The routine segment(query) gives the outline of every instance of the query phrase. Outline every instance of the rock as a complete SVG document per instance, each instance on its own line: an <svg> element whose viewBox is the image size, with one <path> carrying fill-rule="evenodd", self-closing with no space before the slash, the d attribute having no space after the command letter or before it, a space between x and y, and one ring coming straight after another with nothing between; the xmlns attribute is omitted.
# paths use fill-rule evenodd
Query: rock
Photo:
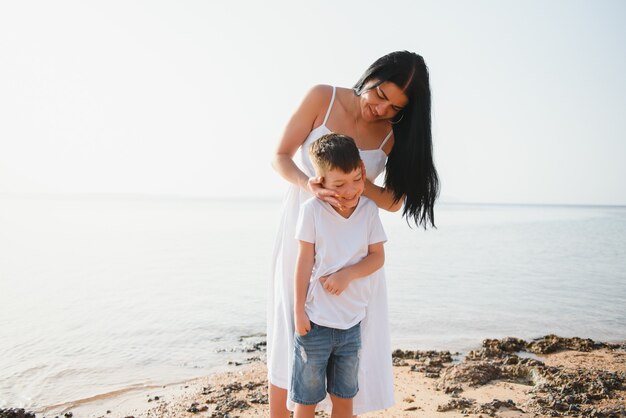
<svg viewBox="0 0 626 418"><path fill-rule="evenodd" d="M200 405L196 402L195 402L191 404L191 405L187 410L187 412L194 413L196 413L203 412L208 410L208 406L205 405L201 407L198 406Z"/></svg>
<svg viewBox="0 0 626 418"><path fill-rule="evenodd" d="M440 363L451 363L453 360L450 351L412 351L408 350L404 351L399 349L392 352L392 358L415 360L424 362L428 360L429 361L434 361Z"/></svg>
<svg viewBox="0 0 626 418"><path fill-rule="evenodd" d="M524 412L522 409L518 408L512 400L502 401L495 399L490 402L476 406L474 400L462 398L452 400L447 404L438 406L437 411L440 412L444 412L452 410L458 410L465 414L485 414L494 417L503 409L508 410Z"/></svg>
<svg viewBox="0 0 626 418"><path fill-rule="evenodd" d="M493 416L502 409L524 412L522 409L518 408L512 400L502 401L495 399L490 402L485 404L482 404L478 407L474 409L473 413L485 413L491 416Z"/></svg>
<svg viewBox="0 0 626 418"><path fill-rule="evenodd" d="M404 359L395 357L392 359L392 363L394 367L398 367L407 366L409 365Z"/></svg>
<svg viewBox="0 0 626 418"><path fill-rule="evenodd" d="M519 357L516 355L513 355L506 357L503 362L506 365L514 365L519 363Z"/></svg>
<svg viewBox="0 0 626 418"><path fill-rule="evenodd" d="M472 386L477 386L482 385L492 380L498 379L501 375L501 371L499 367L489 362L483 361L478 362L473 362L457 364L447 368L443 373L442 377L443 385L462 383L468 383Z"/></svg>
<svg viewBox="0 0 626 418"><path fill-rule="evenodd" d="M614 399L617 391L623 391L626 387L626 372L609 372L601 370L591 369L564 370L559 368L540 368L535 371L540 375L541 383L536 385L531 391L534 395L528 403L537 412L546 414L555 411L571 414L578 413L585 417L602 416L610 416L616 412L604 412L604 410L595 408L595 402Z"/></svg>
<svg viewBox="0 0 626 418"><path fill-rule="evenodd" d="M234 382L234 383L226 385L223 387L223 391L227 393L242 391L243 387L239 382Z"/></svg>
<svg viewBox="0 0 626 418"><path fill-rule="evenodd" d="M526 347L527 343L523 340L516 338L508 337L501 340L493 339L487 339L483 341L482 347L480 350L470 351L466 357L466 360L474 361L508 357L513 353L523 351Z"/></svg>
<svg viewBox="0 0 626 418"><path fill-rule="evenodd" d="M481 349L470 351L466 357L466 360L473 361L508 357L512 354L521 351L525 351L537 354L546 354L553 353L564 350L570 350L586 352L602 348L616 349L620 348L624 348L624 345L612 344L608 344L594 341L590 339L584 339L576 337L570 338L565 338L554 335L548 335L539 339L529 342L517 338L507 337L501 340L493 339L488 339L484 340Z"/></svg>
<svg viewBox="0 0 626 418"><path fill-rule="evenodd" d="M255 389L260 386L264 386L265 384L262 382L247 382L243 387L249 390L251 390Z"/></svg>
<svg viewBox="0 0 626 418"><path fill-rule="evenodd" d="M8 409L0 409L0 418L35 418L35 413L26 411L25 409L21 408L12 408Z"/></svg>
<svg viewBox="0 0 626 418"><path fill-rule="evenodd" d="M497 400L472 408L462 398L458 398L460 392L453 389L459 384L482 385L496 379L531 385L528 402L524 404L529 412L545 416L626 417L623 412L624 406L618 408L610 407L626 388L626 373L583 368L573 370L560 367L548 367L542 362L535 359L517 356L516 352L523 350L540 354L550 353L563 350L574 350L584 352L601 348L616 350L624 349L624 345L612 345L579 338L564 338L553 335L549 335L529 343L517 338L506 338L502 340L487 339L480 350L471 351L466 357L465 362L442 368L440 381L437 386L438 390L445 390L453 399L450 404L440 406L443 411L447 408L458 409L463 413L474 413L495 416L500 408L514 409L519 408L511 401L504 402ZM420 362L412 366L410 370L427 373L431 372L430 367L437 364L430 356L420 356Z"/></svg>
<svg viewBox="0 0 626 418"><path fill-rule="evenodd" d="M405 357L405 353L409 353L399 349L397 349L392 352L392 358L397 358L404 359Z"/></svg>
<svg viewBox="0 0 626 418"><path fill-rule="evenodd" d="M540 354L546 354L553 353L564 350L573 350L577 351L588 352L596 349L608 347L605 343L597 343L590 339L582 339L577 337L569 338L565 338L554 335L548 335L527 344L526 350L533 353Z"/></svg>
<svg viewBox="0 0 626 418"><path fill-rule="evenodd" d="M265 393L259 391L248 394L247 398L251 403L258 404L268 404L269 402L268 395Z"/></svg>
<svg viewBox="0 0 626 418"><path fill-rule="evenodd" d="M463 388L460 386L448 386L443 388L444 392L453 396L463 392Z"/></svg>
<svg viewBox="0 0 626 418"><path fill-rule="evenodd" d="M438 412L446 412L452 410L461 410L472 407L475 403L475 400L471 399L463 398L455 399L450 401L446 404L440 405L436 408Z"/></svg>
<svg viewBox="0 0 626 418"><path fill-rule="evenodd" d="M223 400L217 403L216 408L211 417L218 418L225 418L228 414L230 412L236 409L242 410L250 408L250 405L246 401L240 400L228 399Z"/></svg>

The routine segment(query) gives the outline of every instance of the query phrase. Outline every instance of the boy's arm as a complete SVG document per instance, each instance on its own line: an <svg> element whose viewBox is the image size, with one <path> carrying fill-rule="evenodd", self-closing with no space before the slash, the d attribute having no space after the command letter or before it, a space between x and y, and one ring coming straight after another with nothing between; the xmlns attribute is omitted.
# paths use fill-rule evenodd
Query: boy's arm
<svg viewBox="0 0 626 418"><path fill-rule="evenodd" d="M380 242L368 245L368 255L355 264L344 268L328 276L319 279L325 289L332 294L339 295L346 289L352 280L358 279L372 274L383 266L385 257L384 252L384 242Z"/></svg>
<svg viewBox="0 0 626 418"><path fill-rule="evenodd" d="M295 331L302 336L309 332L311 327L309 319L306 314L304 309L308 288L313 267L315 254L314 249L314 244L305 241L299 240L299 247L295 272L294 301Z"/></svg>

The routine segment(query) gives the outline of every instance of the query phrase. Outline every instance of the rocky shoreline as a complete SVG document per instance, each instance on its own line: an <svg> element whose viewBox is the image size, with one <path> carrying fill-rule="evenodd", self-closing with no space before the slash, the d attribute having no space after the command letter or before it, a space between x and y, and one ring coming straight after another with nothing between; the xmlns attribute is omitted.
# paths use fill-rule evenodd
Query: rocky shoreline
<svg viewBox="0 0 626 418"><path fill-rule="evenodd" d="M438 412L457 410L465 414L484 414L497 417L497 411L506 410L525 412L554 417L586 417L601 418L626 417L626 367L615 371L580 367L575 369L548 365L538 359L519 356L523 353L542 355L568 351L589 353L596 350L626 353L626 344L608 344L580 338L562 338L552 334L530 343L517 338L489 339L484 341L481 349L468 353L463 362L454 365L449 352L417 352L396 350L393 354L395 366L409 366L404 359L411 359L416 362L410 366L412 370L424 373L424 377L438 379L437 387L453 398L446 404L438 406ZM495 399L488 403L479 405L473 400L461 396L466 387L478 387L497 380L529 386L527 402L520 406L510 400L503 401ZM622 355L621 362L625 367L626 355Z"/></svg>
<svg viewBox="0 0 626 418"><path fill-rule="evenodd" d="M562 417L617 418L626 417L626 344L608 344L580 338L562 338L552 334L533 341L525 341L517 338L489 339L483 341L481 348L470 352L462 359L447 351L419 351L397 350L393 352L396 387L396 405L388 410L367 414L362 417L464 417L474 415L478 417ZM35 413L17 409L0 409L0 418L63 417L188 417L199 416L215 418L258 417L268 416L267 379L263 360L264 342L258 342L243 350L254 355L241 362L232 363L233 371L162 388L137 395L134 401L119 399L104 403L87 403ZM323 411L317 416L328 417Z"/></svg>

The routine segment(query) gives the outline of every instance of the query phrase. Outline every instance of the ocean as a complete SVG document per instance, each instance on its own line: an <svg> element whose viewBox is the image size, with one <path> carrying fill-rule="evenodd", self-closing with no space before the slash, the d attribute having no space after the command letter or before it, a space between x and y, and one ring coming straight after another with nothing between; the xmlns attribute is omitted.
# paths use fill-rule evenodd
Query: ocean
<svg viewBox="0 0 626 418"><path fill-rule="evenodd" d="M20 406L31 410L142 386L179 382L226 369L229 361L245 360L245 347L264 338L270 260L279 218L280 200L226 200L108 196L5 196L0 196L0 408ZM463 353L480 346L483 339L510 336L531 339L551 333L607 341L626 341L626 207L592 206L490 205L441 203L436 208L437 229L410 228L398 213L381 215L389 240L385 246L393 347L407 349L445 349Z"/></svg>

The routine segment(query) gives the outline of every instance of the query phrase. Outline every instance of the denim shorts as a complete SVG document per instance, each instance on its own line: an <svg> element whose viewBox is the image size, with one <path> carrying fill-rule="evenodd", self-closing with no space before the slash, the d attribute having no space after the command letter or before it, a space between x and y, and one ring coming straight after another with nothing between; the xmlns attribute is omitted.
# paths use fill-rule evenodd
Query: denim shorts
<svg viewBox="0 0 626 418"><path fill-rule="evenodd" d="M358 391L358 377L359 351L361 347L361 338L360 323L346 330L330 328L311 323L311 329L305 336L299 336L296 332L294 340L294 356L290 395L292 401L299 404L312 405L319 403L326 397L326 392L336 397L348 399L355 397Z"/></svg>

